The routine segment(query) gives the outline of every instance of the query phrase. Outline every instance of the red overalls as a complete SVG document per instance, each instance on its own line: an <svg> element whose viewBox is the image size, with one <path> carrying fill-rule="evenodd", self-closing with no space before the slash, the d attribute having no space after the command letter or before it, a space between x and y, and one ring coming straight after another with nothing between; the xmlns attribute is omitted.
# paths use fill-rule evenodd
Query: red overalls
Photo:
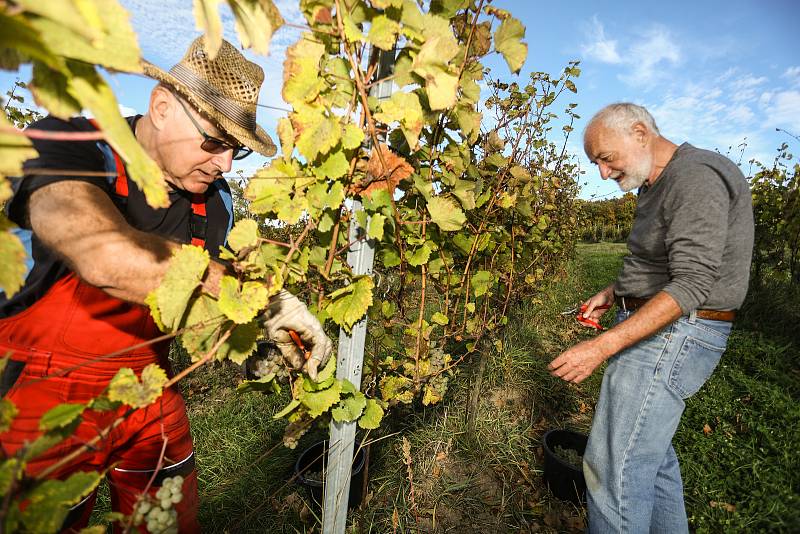
<svg viewBox="0 0 800 534"><path fill-rule="evenodd" d="M82 282L73 272L55 283L41 299L24 311L0 321L0 356L11 352L11 358L26 364L7 396L20 410L8 431L0 435L4 455L11 456L26 442L32 442L41 435L38 426L41 416L56 405L64 403L84 403L100 395L120 368L130 366L138 376L146 365L156 362L170 373L167 358L169 341L146 345L132 350L124 351L161 335L146 307L116 299L101 290ZM63 478L74 472L107 469L113 509L127 515L153 475L166 439L167 443L164 461L150 493L154 495L164 477L184 475L183 500L176 506L180 532L198 532L197 511L197 482L190 430L183 400L176 386L166 390L154 404L136 411L91 450L81 455L77 460L54 473L52 477ZM33 476L91 439L129 409L125 406L113 411L101 412L85 410L81 424L73 435L28 463L27 472ZM67 522L66 531L78 531L86 525L94 502L94 494L78 506ZM123 186L127 197L127 180L122 163L114 154L117 161L117 194ZM205 216L205 203L195 203L192 210ZM123 352L110 358L104 356L118 352Z"/></svg>

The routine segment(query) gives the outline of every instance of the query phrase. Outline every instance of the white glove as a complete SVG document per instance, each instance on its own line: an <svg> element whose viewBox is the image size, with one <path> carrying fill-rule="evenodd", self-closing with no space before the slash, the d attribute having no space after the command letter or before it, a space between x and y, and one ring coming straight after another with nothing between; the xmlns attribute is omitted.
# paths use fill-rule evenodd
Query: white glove
<svg viewBox="0 0 800 534"><path fill-rule="evenodd" d="M325 333L321 325L317 319L299 299L287 291L283 290L271 298L269 306L263 315L265 328L268 336L278 347L285 361L295 369L304 368L312 380L316 380L318 369L324 366L332 352L332 342ZM310 356L306 362L302 349L295 344L289 332L291 330L295 331L303 342L306 349L310 351Z"/></svg>

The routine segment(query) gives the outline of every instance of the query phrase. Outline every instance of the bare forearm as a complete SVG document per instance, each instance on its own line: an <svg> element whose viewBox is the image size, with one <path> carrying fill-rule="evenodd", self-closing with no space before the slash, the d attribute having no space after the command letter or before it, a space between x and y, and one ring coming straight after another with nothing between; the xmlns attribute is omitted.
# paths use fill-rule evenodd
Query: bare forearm
<svg viewBox="0 0 800 534"><path fill-rule="evenodd" d="M168 268L172 253L181 245L161 237L136 230L127 223L107 196L96 186L80 182L59 182L36 191L29 200L29 214L31 227L42 242L60 256L82 280L103 290L116 298L143 304L146 296L159 286ZM224 266L212 261L203 288L216 295Z"/></svg>
<svg viewBox="0 0 800 534"><path fill-rule="evenodd" d="M680 317L682 312L676 301L667 293L659 292L626 320L598 336L595 341L606 359L623 350L651 336Z"/></svg>

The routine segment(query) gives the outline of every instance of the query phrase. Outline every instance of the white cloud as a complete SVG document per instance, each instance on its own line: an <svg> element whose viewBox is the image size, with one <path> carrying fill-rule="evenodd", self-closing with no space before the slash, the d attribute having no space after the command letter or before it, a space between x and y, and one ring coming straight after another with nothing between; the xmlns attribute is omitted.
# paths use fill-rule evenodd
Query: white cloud
<svg viewBox="0 0 800 534"><path fill-rule="evenodd" d="M134 108L120 104L118 104L118 106L120 113L123 117L133 116L138 114L138 111Z"/></svg>
<svg viewBox="0 0 800 534"><path fill-rule="evenodd" d="M800 85L800 66L793 66L788 68L782 75L782 78L786 78L792 83L796 85Z"/></svg>
<svg viewBox="0 0 800 534"><path fill-rule="evenodd" d="M793 133L800 132L800 91L794 90L787 90L774 93L765 110L766 115L765 122L765 127L775 128L776 127L783 127Z"/></svg>
<svg viewBox="0 0 800 534"><path fill-rule="evenodd" d="M759 87L765 84L768 80L765 76L758 77L751 75L745 75L730 82L729 87L731 91L730 98L734 101L739 102L752 100L758 95Z"/></svg>
<svg viewBox="0 0 800 534"><path fill-rule="evenodd" d="M680 64L681 54L680 48L675 42L669 30L663 27L657 26L649 30L641 36L642 40L632 45L626 55L629 59L625 62L630 65L630 71L619 78L632 85L638 86L651 84L665 76L664 70L667 66Z"/></svg>
<svg viewBox="0 0 800 534"><path fill-rule="evenodd" d="M605 28L597 16L593 16L589 23L585 25L586 42L580 47L584 58L598 61L602 63L621 65L625 67L625 72L618 78L633 86L649 85L659 80L668 66L679 64L682 58L681 50L669 30L662 26L656 25L645 31L641 32L630 39L631 44L621 50L617 41L606 37Z"/></svg>
<svg viewBox="0 0 800 534"><path fill-rule="evenodd" d="M591 41L582 46L582 52L584 56L593 58L603 63L617 64L623 62L617 51L617 40L608 40L605 36L604 28L601 22L594 16L587 31L590 35Z"/></svg>

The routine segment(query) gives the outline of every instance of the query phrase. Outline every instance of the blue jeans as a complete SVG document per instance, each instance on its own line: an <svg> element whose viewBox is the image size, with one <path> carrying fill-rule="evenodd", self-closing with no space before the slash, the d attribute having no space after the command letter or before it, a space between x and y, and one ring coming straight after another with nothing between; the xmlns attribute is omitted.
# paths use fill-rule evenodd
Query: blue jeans
<svg viewBox="0 0 800 534"><path fill-rule="evenodd" d="M584 459L583 469L587 485L588 529L590 533L688 533L679 463L671 442L685 407L684 400L696 393L711 375L725 349L732 323L698 319L693 314L689 317L682 317L649 339L644 340L612 357L605 372ZM616 316L619 323L632 313L620 310Z"/></svg>

